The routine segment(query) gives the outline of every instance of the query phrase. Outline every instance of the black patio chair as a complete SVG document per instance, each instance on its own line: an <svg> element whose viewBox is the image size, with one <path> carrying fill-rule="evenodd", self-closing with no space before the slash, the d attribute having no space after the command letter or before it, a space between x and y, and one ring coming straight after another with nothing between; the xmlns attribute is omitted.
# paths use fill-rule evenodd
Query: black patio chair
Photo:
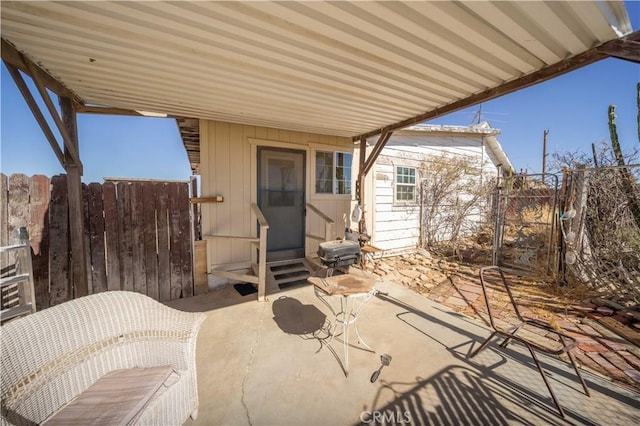
<svg viewBox="0 0 640 426"><path fill-rule="evenodd" d="M548 323L535 319L523 318L519 311L517 303L501 268L496 266L481 267L479 274L491 327L494 331L468 358L472 358L485 348L497 334L505 338L500 344L500 348L506 348L512 340L520 343L527 347L560 414L564 418L564 412L554 392L536 355L535 351L553 355L558 355L566 353L587 396L590 396L589 390L576 365L575 360L570 351L578 345L576 339L556 330ZM487 292L486 273L497 271L496 283L504 287L518 321L517 323L504 326L496 324L493 317L490 300ZM525 334L521 333L525 328L541 329L548 333L555 335L558 339L554 347L546 347Z"/></svg>

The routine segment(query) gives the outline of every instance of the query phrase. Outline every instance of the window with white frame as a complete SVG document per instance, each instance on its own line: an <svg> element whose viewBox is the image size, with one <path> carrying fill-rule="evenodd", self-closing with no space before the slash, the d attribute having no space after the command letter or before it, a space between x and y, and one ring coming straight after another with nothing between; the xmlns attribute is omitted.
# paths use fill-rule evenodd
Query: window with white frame
<svg viewBox="0 0 640 426"><path fill-rule="evenodd" d="M318 194L329 194L346 195L351 194L351 176L352 154L348 153L323 151L318 150L315 154L315 192Z"/></svg>
<svg viewBox="0 0 640 426"><path fill-rule="evenodd" d="M415 202L416 172L415 168L400 166L396 166L396 177L395 200L399 202Z"/></svg>

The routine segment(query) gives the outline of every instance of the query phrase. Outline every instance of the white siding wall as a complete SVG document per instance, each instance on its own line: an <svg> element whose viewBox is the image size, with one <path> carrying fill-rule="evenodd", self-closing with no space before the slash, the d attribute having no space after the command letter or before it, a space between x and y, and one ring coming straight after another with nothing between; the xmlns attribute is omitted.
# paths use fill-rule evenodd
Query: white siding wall
<svg viewBox="0 0 640 426"><path fill-rule="evenodd" d="M482 169L483 179L496 176L495 157L488 154L486 144L483 143L482 135L456 134L400 134L393 135L377 160L373 172L373 183L367 178L367 191L374 194L375 204L374 214L369 215L374 225L369 225L372 236L372 244L382 249L389 250L415 247L419 244L420 232L420 207L418 203L403 205L394 201L395 171L396 166L414 167L417 171L416 182L416 196L419 192L420 184L420 169L423 162L427 163L431 158L445 154L453 157L460 156L477 163L479 176Z"/></svg>
<svg viewBox="0 0 640 426"><path fill-rule="evenodd" d="M393 157L386 157L387 152L393 154L393 151L385 149L379 158L375 167L375 196L376 200L375 211L376 222L375 226L374 245L385 250L410 247L414 247L418 244L419 236L419 218L420 210L418 204L399 206L394 205L394 172ZM414 162L406 159L401 165L411 167Z"/></svg>
<svg viewBox="0 0 640 426"><path fill-rule="evenodd" d="M353 143L347 138L212 121L200 120L201 146L201 188L203 197L224 196L224 203L202 203L202 235L243 236L257 236L256 219L249 206L257 201L257 146L268 146L295 149L306 151L306 199L335 221L332 231L332 238L344 235L345 221L350 216L351 196L314 195L314 149L320 149L353 152ZM255 257L248 242L216 239L208 242L208 260L209 268L216 265L252 261ZM324 221L308 210L305 233L324 236ZM306 255L314 254L317 249L318 241L306 238ZM353 165L357 167L355 158Z"/></svg>

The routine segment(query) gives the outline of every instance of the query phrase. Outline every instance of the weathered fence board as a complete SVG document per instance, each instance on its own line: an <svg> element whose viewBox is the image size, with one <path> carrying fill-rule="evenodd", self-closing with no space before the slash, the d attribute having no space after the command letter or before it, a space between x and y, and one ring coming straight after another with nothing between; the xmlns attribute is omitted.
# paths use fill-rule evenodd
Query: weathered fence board
<svg viewBox="0 0 640 426"><path fill-rule="evenodd" d="M182 247L179 242L180 236L180 212L177 206L178 192L178 188L174 186L169 188L169 221L170 243L171 286L170 295L171 299L179 298L181 293L181 277L182 279L181 252Z"/></svg>
<svg viewBox="0 0 640 426"><path fill-rule="evenodd" d="M87 276L87 294L93 294L93 285L91 252L90 237L89 214L89 202L88 185L84 184L81 185L83 206L83 215L82 215L84 223L83 230L84 247L87 252L87 256L85 256L85 269Z"/></svg>
<svg viewBox="0 0 640 426"><path fill-rule="evenodd" d="M189 199L189 190L187 185L178 186L178 195L176 209L179 215L179 243L181 246L180 254L181 252L182 279L181 277L182 290L181 297L190 297L194 295L193 280L187 278L193 276L193 267L192 242L190 213L188 208L185 212L182 207L185 203L190 204Z"/></svg>
<svg viewBox="0 0 640 426"><path fill-rule="evenodd" d="M35 175L31 177L29 191L30 197L29 212L30 218L27 226L32 250L32 262L36 302L37 309L43 309L49 306L49 216L48 218L51 192L50 181L45 175Z"/></svg>
<svg viewBox="0 0 640 426"><path fill-rule="evenodd" d="M94 183L83 185L85 233L84 237L88 251L87 266L89 293L96 293L108 290L127 290L140 292L162 301L194 295L190 211L188 182L109 182L102 184ZM12 243L11 233L21 226L27 225L30 236L38 310L72 299L70 266L71 262L67 185L66 175L60 175L49 178L37 175L31 178L20 174L10 176L0 175L0 232L3 246Z"/></svg>
<svg viewBox="0 0 640 426"><path fill-rule="evenodd" d="M26 175L14 174L9 177L9 181L8 218L8 234L10 238L16 236L19 228L29 223L29 179Z"/></svg>
<svg viewBox="0 0 640 426"><path fill-rule="evenodd" d="M121 290L121 284L120 275L119 236L118 213L116 193L116 188L114 182L105 182L102 186L102 191L104 214L104 220L106 247L106 264L107 286L107 290Z"/></svg>
<svg viewBox="0 0 640 426"><path fill-rule="evenodd" d="M145 207L143 198L144 182L136 183L131 186L132 226L132 248L134 269L133 273L134 277L134 291L146 294L147 290L146 275L146 268L144 244L144 222L143 220Z"/></svg>
<svg viewBox="0 0 640 426"><path fill-rule="evenodd" d="M145 207L143 214L144 250L146 285L146 294L157 300L159 299L158 270L157 238L156 205L155 199L156 195L156 185L150 182L144 184L143 197L143 203Z"/></svg>
<svg viewBox="0 0 640 426"><path fill-rule="evenodd" d="M50 246L49 267L50 289L50 305L53 306L69 300L72 296L70 286L69 253L70 249L69 240L68 213L67 190L67 181L65 175L56 175L51 180L52 188L49 212L49 226Z"/></svg>
<svg viewBox="0 0 640 426"><path fill-rule="evenodd" d="M108 290L106 273L105 244L105 230L103 196L102 184L92 183L88 187L88 195L87 199L88 203L89 240L90 248L92 293L96 293Z"/></svg>
<svg viewBox="0 0 640 426"><path fill-rule="evenodd" d="M159 282L166 283L171 281L169 225L168 195L167 184L157 184L158 193L157 200L158 204L157 208L158 220L158 267L159 265L158 278ZM159 301L166 301L171 299L171 292L170 286L163 285L159 290Z"/></svg>
<svg viewBox="0 0 640 426"><path fill-rule="evenodd" d="M131 216L131 192L129 184L125 182L118 182L116 186L117 192L117 200L119 224L119 244L121 289L123 290L134 291L133 280L133 240Z"/></svg>
<svg viewBox="0 0 640 426"><path fill-rule="evenodd" d="M7 246L9 241L8 232L8 183L7 176L1 173L0 174L0 246ZM4 270L6 265L9 265L9 258L8 253L0 253L0 271Z"/></svg>

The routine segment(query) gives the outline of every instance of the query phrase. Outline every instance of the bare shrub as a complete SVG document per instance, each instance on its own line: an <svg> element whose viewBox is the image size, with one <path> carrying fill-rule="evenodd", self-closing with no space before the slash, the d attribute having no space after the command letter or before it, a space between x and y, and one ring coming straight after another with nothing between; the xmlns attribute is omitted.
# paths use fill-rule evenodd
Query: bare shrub
<svg viewBox="0 0 640 426"><path fill-rule="evenodd" d="M640 302L640 228L635 219L630 201L630 192L640 194L640 167L631 165L639 163L638 149L625 153L624 163L631 164L622 170L611 147L603 142L594 146L592 157L575 153L554 154L557 166L568 168L565 175L571 177L576 176L576 180L586 182L586 196L580 221L576 228L580 232L577 239L580 243L574 249L578 260L567 269L570 274L567 278L580 280L601 296L625 304L636 304ZM568 194L567 200L569 205L582 189L574 188L574 193Z"/></svg>
<svg viewBox="0 0 640 426"><path fill-rule="evenodd" d="M487 222L487 215L490 205L489 200L495 186L495 178L483 175L480 165L465 158L449 156L444 154L432 158L427 162L423 162L420 173L423 178L421 182L421 246L427 248L433 248L444 245L455 252L458 246L460 239L478 232L482 224Z"/></svg>

